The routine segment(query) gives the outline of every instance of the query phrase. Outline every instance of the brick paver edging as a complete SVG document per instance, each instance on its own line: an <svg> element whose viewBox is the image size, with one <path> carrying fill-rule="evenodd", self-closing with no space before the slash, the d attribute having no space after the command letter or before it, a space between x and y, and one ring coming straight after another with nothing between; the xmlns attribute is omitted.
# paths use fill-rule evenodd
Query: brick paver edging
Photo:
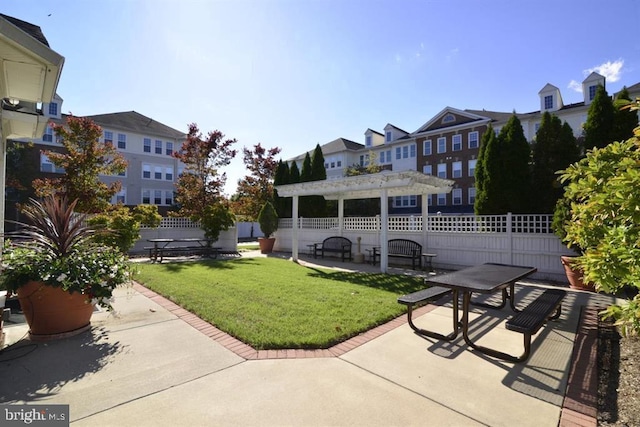
<svg viewBox="0 0 640 427"><path fill-rule="evenodd" d="M561 411L559 427L597 427L597 354L598 312L602 308L589 306L582 309L575 340L566 392ZM394 329L407 323L406 316L402 315L384 324L351 338L328 349L307 350L303 349L257 350L222 331L171 301L138 283L134 283L133 288L223 346L246 360L309 358L337 357ZM415 317L428 313L438 306L429 304L414 310Z"/></svg>
<svg viewBox="0 0 640 427"><path fill-rule="evenodd" d="M598 312L603 308L592 306L582 307L578 328L575 339L571 364L560 420L559 427L597 427L598 363L597 359L598 347Z"/></svg>

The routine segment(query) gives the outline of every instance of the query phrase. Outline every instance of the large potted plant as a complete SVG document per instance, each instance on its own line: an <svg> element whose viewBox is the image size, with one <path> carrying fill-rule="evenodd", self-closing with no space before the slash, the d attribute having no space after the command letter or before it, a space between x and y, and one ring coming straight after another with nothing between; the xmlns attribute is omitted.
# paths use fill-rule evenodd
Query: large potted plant
<svg viewBox="0 0 640 427"><path fill-rule="evenodd" d="M5 244L0 281L9 292L16 293L30 329L30 338L44 340L70 336L87 330L90 326L90 319L96 304L111 310L112 293L115 287L129 282L129 272L126 258L116 248L99 245L93 241L95 230L85 225L85 215L74 214L77 201L69 202L66 197L53 195L46 198L42 202L32 199L21 209L28 222L18 224L20 228L8 235L12 238Z"/></svg>
<svg viewBox="0 0 640 427"><path fill-rule="evenodd" d="M566 192L564 196L557 201L554 213L552 227L555 233L567 247L576 253L576 255L564 255L560 257L561 262L564 268L567 279L571 288L581 290L596 291L595 283L590 282L585 283L583 269L578 265L577 258L582 255L584 251L575 241L571 241L567 236L567 230L569 223L572 219L572 212L571 207L572 201Z"/></svg>
<svg viewBox="0 0 640 427"><path fill-rule="evenodd" d="M278 217L275 209L271 202L266 202L261 209L258 216L258 221L260 228L264 235L264 238L258 238L261 253L266 254L271 253L276 239L270 236L278 229Z"/></svg>

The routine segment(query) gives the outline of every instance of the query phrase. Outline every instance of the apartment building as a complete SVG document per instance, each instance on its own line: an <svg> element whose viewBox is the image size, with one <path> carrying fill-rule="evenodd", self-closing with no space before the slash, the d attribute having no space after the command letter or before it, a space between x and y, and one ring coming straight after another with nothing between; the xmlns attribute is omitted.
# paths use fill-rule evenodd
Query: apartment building
<svg viewBox="0 0 640 427"><path fill-rule="evenodd" d="M183 164L171 155L180 149L187 135L134 111L85 116L101 126L103 131L101 142L108 142L113 144L129 163L125 172L117 176L102 176L101 180L106 183L120 181L122 185L121 191L113 197L112 202L132 206L140 204L156 204L162 214L174 205L174 194L177 178L184 168ZM63 147L49 125L40 139L34 140L33 153L39 163L39 171L43 176L53 177L65 171L56 168L42 151L47 150L55 151ZM57 94L51 102L43 105L43 111L52 123L60 124L65 122L67 116L61 113L62 99Z"/></svg>
<svg viewBox="0 0 640 427"><path fill-rule="evenodd" d="M351 141L349 146L342 149L335 141L346 141L343 137L322 146L328 180L343 176L345 168L353 164L367 166L373 159L384 168L396 171L413 170L455 181L452 193L429 195L427 201L429 213L473 213L476 193L474 176L481 138L490 123L497 134L514 113L482 110L459 109L446 107L413 132L408 132L388 123L381 132L368 128L364 134L364 145ZM532 112L517 115L521 122L526 139L533 143L544 113L549 111L571 126L576 137L581 137L590 105L595 95L598 85L606 86L605 77L593 71L582 83L583 101L567 105L563 103L560 88L548 83L538 93L540 109ZM423 201L420 195L394 197L389 199L389 212L393 214L420 214ZM632 99L640 95L640 83L627 88ZM303 155L290 160L301 163ZM326 162L327 158L340 159L341 163L332 161Z"/></svg>

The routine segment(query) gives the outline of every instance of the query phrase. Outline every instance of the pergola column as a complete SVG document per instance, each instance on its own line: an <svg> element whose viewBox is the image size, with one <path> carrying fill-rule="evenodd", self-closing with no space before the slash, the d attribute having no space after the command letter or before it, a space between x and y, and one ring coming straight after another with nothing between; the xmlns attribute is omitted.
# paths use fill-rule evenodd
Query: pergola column
<svg viewBox="0 0 640 427"><path fill-rule="evenodd" d="M298 214L299 196L296 195L292 197L292 257L294 261L298 261L299 248L298 235L299 225Z"/></svg>
<svg viewBox="0 0 640 427"><path fill-rule="evenodd" d="M341 197L338 200L338 218L339 232L340 236L343 236L344 226L344 199L345 198Z"/></svg>
<svg viewBox="0 0 640 427"><path fill-rule="evenodd" d="M421 209L422 217L422 244L426 253L428 244L427 237L428 239L427 232L428 208L428 200L429 194L422 194L422 205Z"/></svg>
<svg viewBox="0 0 640 427"><path fill-rule="evenodd" d="M387 243L388 239L388 192L386 188L381 189L380 207L381 205L381 221L380 244L380 262L381 272L386 273L388 269L388 247Z"/></svg>

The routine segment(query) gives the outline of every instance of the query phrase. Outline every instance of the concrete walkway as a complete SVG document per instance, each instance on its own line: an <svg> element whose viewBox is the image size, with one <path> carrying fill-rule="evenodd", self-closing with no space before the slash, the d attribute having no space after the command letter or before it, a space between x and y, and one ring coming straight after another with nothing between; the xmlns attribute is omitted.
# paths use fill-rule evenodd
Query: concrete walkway
<svg viewBox="0 0 640 427"><path fill-rule="evenodd" d="M72 424L80 426L198 426L202 425L231 426L352 426L429 425L438 426L534 426L589 425L592 417L584 417L585 424L579 424L580 413L560 422L571 372L576 370L571 361L582 307L586 305L607 305L613 300L609 297L580 292L569 292L560 321L545 326L534 340L534 355L524 364L507 363L471 351L460 337L449 344L419 337L412 332L403 317L342 347L318 352L252 352L218 330L141 287L117 290L114 306L118 316L104 312L94 313L91 331L65 340L36 344L23 337L28 328L22 323L4 325L8 343L16 344L0 353L0 401L15 403L69 403ZM485 314L480 309L472 314L472 333L481 344L519 354L522 350L522 335L508 331L501 324L509 317L509 309ZM450 328L451 306L447 305L423 308L415 324L444 331ZM526 282L517 287L517 301L525 301L546 284ZM368 265L344 264L345 269L368 269Z"/></svg>

